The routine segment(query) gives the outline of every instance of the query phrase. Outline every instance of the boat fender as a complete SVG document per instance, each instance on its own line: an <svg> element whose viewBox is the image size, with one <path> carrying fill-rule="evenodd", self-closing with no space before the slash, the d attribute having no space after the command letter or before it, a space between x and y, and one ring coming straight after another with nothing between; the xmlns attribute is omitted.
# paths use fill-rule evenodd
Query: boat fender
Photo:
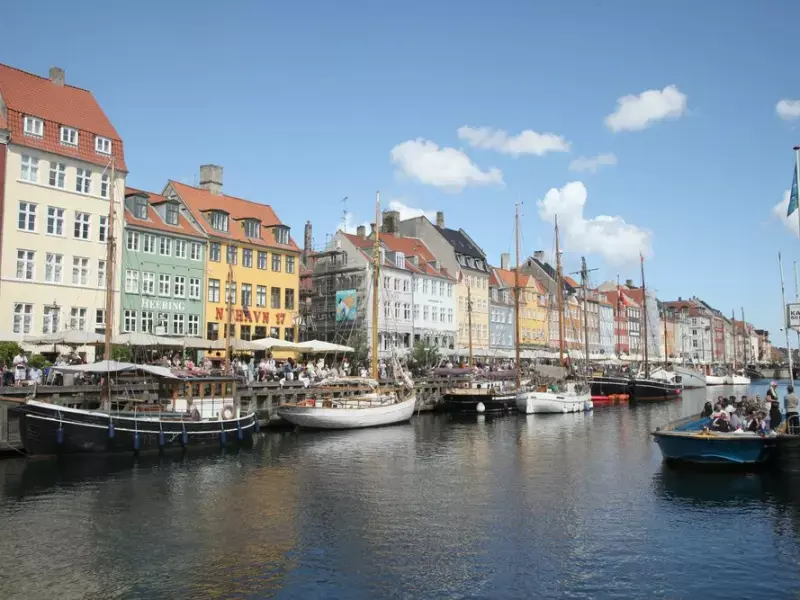
<svg viewBox="0 0 800 600"><path fill-rule="evenodd" d="M163 430L160 430L159 433L158 439L158 443L159 447L164 447L165 445L165 436Z"/></svg>
<svg viewBox="0 0 800 600"><path fill-rule="evenodd" d="M220 445L224 447L227 443L227 432L223 429L221 429L220 434Z"/></svg>
<svg viewBox="0 0 800 600"><path fill-rule="evenodd" d="M133 447L134 451L138 452L140 449L140 441L139 432L135 430L133 440Z"/></svg>
<svg viewBox="0 0 800 600"><path fill-rule="evenodd" d="M108 435L109 439L113 439L115 436L115 430L114 426L113 421L109 421L108 431Z"/></svg>
<svg viewBox="0 0 800 600"><path fill-rule="evenodd" d="M185 447L189 446L188 445L189 438L188 436L188 432L184 429L182 432L181 441L182 445Z"/></svg>
<svg viewBox="0 0 800 600"><path fill-rule="evenodd" d="M484 403L480 402L479 402L476 407L476 411L479 413L484 413L486 409Z"/></svg>
<svg viewBox="0 0 800 600"><path fill-rule="evenodd" d="M56 432L56 440L58 446L63 445L64 439L64 432L63 428L60 424Z"/></svg>
<svg viewBox="0 0 800 600"><path fill-rule="evenodd" d="M241 420L237 420L237 437L238 441L242 441L244 436L243 437L243 432L241 424Z"/></svg>
<svg viewBox="0 0 800 600"><path fill-rule="evenodd" d="M230 420L234 418L234 410L232 406L228 405L223 408L222 413L222 419L225 420Z"/></svg>

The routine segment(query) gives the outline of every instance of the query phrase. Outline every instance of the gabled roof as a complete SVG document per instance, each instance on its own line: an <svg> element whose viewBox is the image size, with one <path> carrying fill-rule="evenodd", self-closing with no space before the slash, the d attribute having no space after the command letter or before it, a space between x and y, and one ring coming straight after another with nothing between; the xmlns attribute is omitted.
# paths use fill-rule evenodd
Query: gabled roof
<svg viewBox="0 0 800 600"><path fill-rule="evenodd" d="M13 143L104 166L109 163L111 157L95 151L95 135L111 139L116 169L126 172L122 142L117 132L93 96L89 91L70 85L59 85L49 79L0 63L0 97L6 106L5 114L0 114L0 128L8 128ZM24 134L23 120L25 116L37 117L44 121L43 138ZM78 145L74 147L60 144L60 128L61 124L78 130Z"/></svg>
<svg viewBox="0 0 800 600"><path fill-rule="evenodd" d="M152 205L167 201L167 199L161 195L129 187L125 188L125 197L137 195L145 195L148 199L148 204L147 219L139 219L126 207L124 211L125 220L126 224L144 228L152 229L167 233L178 234L200 238L205 238L202 232L197 230L183 215L179 213L177 226L171 225L166 222L155 209Z"/></svg>
<svg viewBox="0 0 800 600"><path fill-rule="evenodd" d="M446 279L450 281L456 281L445 268L437 271L429 264L436 260L434 256L423 242L416 238L408 238L382 232L379 239L385 250L392 252L399 252L404 255L405 269L411 272ZM374 257L374 238L363 238L355 234L339 232L359 249L368 261L372 262ZM399 268L386 258L382 266L392 268ZM417 256L417 266L410 260L412 256Z"/></svg>
<svg viewBox="0 0 800 600"><path fill-rule="evenodd" d="M456 254L469 258L477 259L483 262L484 269L481 269L467 265L460 264L460 267L484 273L488 273L491 269L487 263L485 254L482 250L470 237L463 229L456 230L433 225L436 229L453 248Z"/></svg>
<svg viewBox="0 0 800 600"><path fill-rule="evenodd" d="M288 245L278 243L275 238L271 229L277 226L285 226L276 215L271 206L222 194L216 195L204 189L170 180L168 185L172 187L192 213L197 221L209 236L245 243L281 249L300 251L291 236ZM230 215L229 232L218 231L212 228L206 217L207 211L223 211ZM261 221L261 239L249 238L244 234L244 229L240 222L248 219Z"/></svg>

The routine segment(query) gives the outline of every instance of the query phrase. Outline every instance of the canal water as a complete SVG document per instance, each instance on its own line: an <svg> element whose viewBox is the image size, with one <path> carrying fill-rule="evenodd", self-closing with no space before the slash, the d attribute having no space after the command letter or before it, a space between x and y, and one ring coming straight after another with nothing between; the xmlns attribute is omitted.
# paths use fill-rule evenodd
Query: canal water
<svg viewBox="0 0 800 600"><path fill-rule="evenodd" d="M670 420L699 411L706 398L733 390L688 391L680 401L653 405L602 407L587 415L515 416L454 421L442 415L421 415L405 426L339 433L269 433L252 449L234 453L142 458L122 457L62 461L13 459L0 461L0 599L74 598L336 598L359 599L400 598L788 598L800 591L800 481L763 475L691 473L666 469L648 432Z"/></svg>

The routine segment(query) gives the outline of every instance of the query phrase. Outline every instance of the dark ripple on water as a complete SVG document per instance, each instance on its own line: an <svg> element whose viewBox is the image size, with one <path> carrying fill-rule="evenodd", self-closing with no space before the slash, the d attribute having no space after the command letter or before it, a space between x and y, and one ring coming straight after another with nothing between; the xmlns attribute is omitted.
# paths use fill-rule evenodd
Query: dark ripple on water
<svg viewBox="0 0 800 600"><path fill-rule="evenodd" d="M687 394L681 402L652 406L602 408L589 415L488 418L460 421L425 414L408 426L354 432L269 434L251 451L223 455L47 461L0 461L0 596L4 598L586 598L767 598L790 597L800 586L798 556L800 528L800 482L763 476L677 472L663 467L649 430L702 406L703 394Z"/></svg>

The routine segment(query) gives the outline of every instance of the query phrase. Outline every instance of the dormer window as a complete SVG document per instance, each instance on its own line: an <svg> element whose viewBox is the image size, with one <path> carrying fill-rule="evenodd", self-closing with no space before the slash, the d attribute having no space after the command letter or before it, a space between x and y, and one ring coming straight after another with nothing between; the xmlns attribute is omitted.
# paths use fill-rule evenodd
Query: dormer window
<svg viewBox="0 0 800 600"><path fill-rule="evenodd" d="M27 135L39 137L43 137L43 121L38 118L30 116L24 116L24 133Z"/></svg>
<svg viewBox="0 0 800 600"><path fill-rule="evenodd" d="M257 239L261 237L260 233L261 231L261 222L255 219L248 219L244 221L244 228L245 236L249 238L255 238Z"/></svg>
<svg viewBox="0 0 800 600"><path fill-rule="evenodd" d="M399 268L404 268L405 264L405 259L404 254L400 252L396 252L395 255L395 266Z"/></svg>
<svg viewBox="0 0 800 600"><path fill-rule="evenodd" d="M210 215L210 221L212 228L218 231L227 232L229 231L229 219L228 214L222 212L216 211L212 211Z"/></svg>
<svg viewBox="0 0 800 600"><path fill-rule="evenodd" d="M289 245L289 228L285 226L281 225L274 228L276 243L284 245Z"/></svg>
<svg viewBox="0 0 800 600"><path fill-rule="evenodd" d="M146 198L142 196L135 196L134 199L133 213L136 218L143 220L147 218L147 207L148 203Z"/></svg>
<svg viewBox="0 0 800 600"><path fill-rule="evenodd" d="M171 225L177 226L179 221L179 205L175 202L166 202L166 210L165 214L166 218L166 222Z"/></svg>
<svg viewBox="0 0 800 600"><path fill-rule="evenodd" d="M110 155L112 147L111 140L107 138L99 136L96 136L95 139L96 152L104 154Z"/></svg>
<svg viewBox="0 0 800 600"><path fill-rule="evenodd" d="M62 126L61 129L61 143L65 145L78 146L78 131L75 129L70 127Z"/></svg>

